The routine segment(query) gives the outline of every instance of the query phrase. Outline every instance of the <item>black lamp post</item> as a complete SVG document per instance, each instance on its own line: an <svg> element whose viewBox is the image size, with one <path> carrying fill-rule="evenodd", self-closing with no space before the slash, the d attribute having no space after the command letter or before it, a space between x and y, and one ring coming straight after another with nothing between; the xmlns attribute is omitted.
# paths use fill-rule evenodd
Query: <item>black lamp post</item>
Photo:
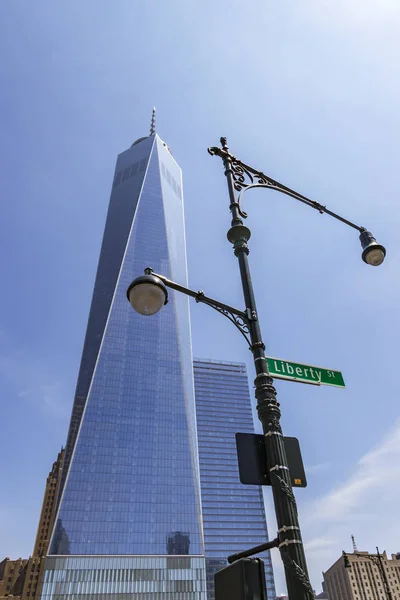
<svg viewBox="0 0 400 600"><path fill-rule="evenodd" d="M192 297L198 302L207 304L231 320L246 339L253 355L256 374L255 389L258 415L263 427L268 468L270 475L278 527L278 537L273 544L279 548L284 565L289 599L294 600L311 600L315 597L309 579L294 495L292 489L280 420L281 413L272 379L268 370L251 278L248 260L249 249L247 243L252 232L242 223L247 216L239 203L244 192L252 187L262 187L274 189L294 198L323 213L328 214L359 231L363 249L362 258L368 265L377 266L383 262L386 252L376 241L370 232L339 216L318 203L307 198L250 167L233 156L228 149L226 138L221 138L221 147L213 147L208 150L211 155L217 155L222 159L227 180L232 220L227 235L228 239L233 245L235 255L238 259L245 306L242 311L175 283L147 268L144 275L134 280L127 290L128 299L135 310L144 315L154 315L168 300L167 286Z"/></svg>
<svg viewBox="0 0 400 600"><path fill-rule="evenodd" d="M376 547L377 553L376 555L372 555L361 553L354 552L350 556L355 556L367 559L374 563L374 565L378 567L380 573L384 584L387 600L394 600L391 592L389 583L385 569L382 560L382 554L380 554L378 546ZM351 562L348 555L343 551L342 553L344 561L344 566L347 570L351 568Z"/></svg>

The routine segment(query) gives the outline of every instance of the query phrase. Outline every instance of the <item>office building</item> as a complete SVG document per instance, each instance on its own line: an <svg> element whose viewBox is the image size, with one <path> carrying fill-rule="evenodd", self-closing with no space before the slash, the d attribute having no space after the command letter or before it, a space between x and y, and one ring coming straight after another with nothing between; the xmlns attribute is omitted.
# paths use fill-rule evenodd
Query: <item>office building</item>
<svg viewBox="0 0 400 600"><path fill-rule="evenodd" d="M89 316L66 447L61 495L44 573L41 596L43 600L64 600L94 597L98 600L125 596L145 600L205 600L205 568L188 298L171 291L168 304L155 316L145 317L133 311L126 298L127 287L147 266L186 285L187 274L181 171L166 145L155 132L153 119L150 135L140 139L118 156Z"/></svg>
<svg viewBox="0 0 400 600"><path fill-rule="evenodd" d="M54 521L57 494L60 484L64 452L62 448L47 478L33 554L29 559L10 560L7 556L0 564L0 600L7 597L11 600L35 600L39 596L40 584L44 563L44 557L48 550L50 535Z"/></svg>
<svg viewBox="0 0 400 600"><path fill-rule="evenodd" d="M59 491L65 450L63 448L58 455L57 459L53 464L52 468L47 478L44 496L39 521L37 533L33 553L33 557L40 557L46 555L48 551L51 533L54 521L56 510L57 498Z"/></svg>
<svg viewBox="0 0 400 600"><path fill-rule="evenodd" d="M400 600L400 553L394 554L389 559L385 551L380 555L383 572L379 567L378 554L370 554L366 551L346 554L348 559L347 568L343 555L324 573L324 589L327 593L329 600L387 600L388 596L385 587L385 579L388 585L391 595L391 600Z"/></svg>
<svg viewBox="0 0 400 600"><path fill-rule="evenodd" d="M316 598L319 599L324 600L328 600L328 594L327 594L325 582L322 582L322 592L316 595Z"/></svg>
<svg viewBox="0 0 400 600"><path fill-rule="evenodd" d="M20 558L12 561L8 556L0 562L0 600L11 597L14 599L21 597L25 581L26 566L29 560Z"/></svg>
<svg viewBox="0 0 400 600"><path fill-rule="evenodd" d="M241 485L239 477L235 436L235 432L254 433L254 427L246 368L245 364L197 359L194 362L194 373L200 468L202 507L207 575L207 600L214 600L214 573L228 564L226 560L227 556L269 541L261 486ZM262 555L264 559L268 597L272 600L276 598L273 574L269 552Z"/></svg>

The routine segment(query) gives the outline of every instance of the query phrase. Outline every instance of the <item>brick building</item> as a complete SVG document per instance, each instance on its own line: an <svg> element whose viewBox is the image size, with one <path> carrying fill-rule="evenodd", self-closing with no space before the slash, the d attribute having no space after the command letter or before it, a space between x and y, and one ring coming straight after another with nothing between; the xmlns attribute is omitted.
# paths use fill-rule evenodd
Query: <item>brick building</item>
<svg viewBox="0 0 400 600"><path fill-rule="evenodd" d="M60 485L62 466L64 455L63 448L58 455L47 478L46 485L39 522L33 553L29 559L19 558L11 561L8 556L0 562L0 600L37 600L44 559L47 552L56 510L58 489Z"/></svg>

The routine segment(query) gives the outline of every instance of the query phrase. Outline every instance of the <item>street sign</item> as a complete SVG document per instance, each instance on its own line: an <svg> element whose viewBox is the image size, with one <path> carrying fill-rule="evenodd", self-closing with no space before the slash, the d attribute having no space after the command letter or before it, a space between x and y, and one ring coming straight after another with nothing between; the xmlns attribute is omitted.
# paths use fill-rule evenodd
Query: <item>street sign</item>
<svg viewBox="0 0 400 600"><path fill-rule="evenodd" d="M240 480L242 484L259 485L271 485L270 477L268 472L265 440L263 435L243 433L236 433L236 441L239 471ZM291 437L284 437L284 443L288 464L292 487L307 487L306 477L299 444L297 438Z"/></svg>
<svg viewBox="0 0 400 600"><path fill-rule="evenodd" d="M291 362L284 360L275 358L267 357L266 360L271 377L310 384L319 385L328 385L341 388L345 388L343 376L341 372L320 367Z"/></svg>

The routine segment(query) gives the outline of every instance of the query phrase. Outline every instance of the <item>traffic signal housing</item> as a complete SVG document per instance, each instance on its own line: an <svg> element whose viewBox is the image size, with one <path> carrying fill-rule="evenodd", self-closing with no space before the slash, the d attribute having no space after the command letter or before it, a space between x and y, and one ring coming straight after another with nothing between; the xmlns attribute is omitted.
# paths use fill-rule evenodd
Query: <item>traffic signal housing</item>
<svg viewBox="0 0 400 600"><path fill-rule="evenodd" d="M219 571L215 575L215 600L267 600L264 564L262 560L257 558L244 558L234 562L234 563Z"/></svg>

